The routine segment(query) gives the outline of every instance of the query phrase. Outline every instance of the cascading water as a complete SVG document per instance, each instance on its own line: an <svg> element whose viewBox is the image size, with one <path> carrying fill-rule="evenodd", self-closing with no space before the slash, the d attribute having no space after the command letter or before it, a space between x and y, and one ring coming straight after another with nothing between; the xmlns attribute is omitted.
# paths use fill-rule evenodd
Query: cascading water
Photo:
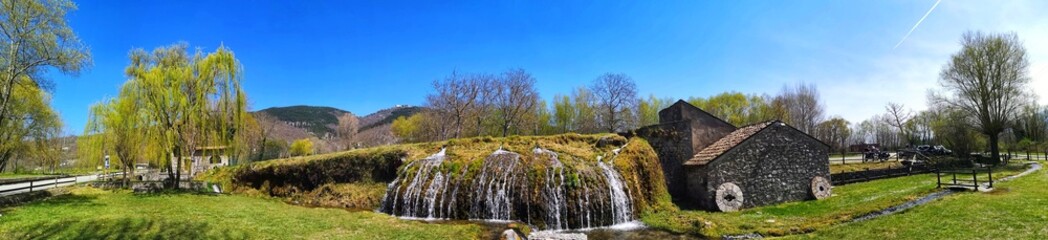
<svg viewBox="0 0 1048 240"><path fill-rule="evenodd" d="M424 159L414 162L409 163L404 169L410 169L417 163L419 165L410 182L402 193L399 191L387 191L386 196L383 201L383 212L406 217L423 218L433 219L439 217L433 214L436 200L438 196L435 192L439 189L444 177L442 173L436 171L438 167L442 164L446 156L446 149L442 149L441 151ZM388 186L388 189L398 189L408 179L401 180L403 172ZM397 205L402 206L399 208L389 208L387 212L386 205ZM393 201L386 201L392 193ZM425 189L425 195L423 195L423 189ZM429 181L431 177L434 181Z"/></svg>
<svg viewBox="0 0 1048 240"><path fill-rule="evenodd" d="M627 192L627 188L620 174L610 165L602 161L598 161L598 164L606 177L607 181L607 186L609 189L612 214L611 214L613 223L616 224L625 223L631 221L633 217L632 200L630 196ZM616 150L616 156L618 151Z"/></svg>
<svg viewBox="0 0 1048 240"><path fill-rule="evenodd" d="M564 174L564 165L559 161L558 156L555 152L540 148L535 148L533 151L535 155L548 157L550 160L550 165L546 170L546 182L543 189L543 196L548 204L546 219L546 223L547 229L558 230L567 228L567 225L562 216L567 213L566 196L564 187L565 183Z"/></svg>
<svg viewBox="0 0 1048 240"><path fill-rule="evenodd" d="M470 219L493 220L511 220L511 210L513 198L516 192L514 188L518 186L515 184L521 177L521 173L517 168L520 158L518 154L499 149L487 158L486 158L480 171L480 177L473 182L474 190L473 201L470 213Z"/></svg>
<svg viewBox="0 0 1048 240"><path fill-rule="evenodd" d="M511 220L522 221L544 230L559 230L588 228L614 225L633 221L634 209L629 187L612 164L620 149L614 150L611 158L598 158L596 162L571 157L565 163L556 152L535 147L528 158L523 158L520 154L500 149L490 154L481 161L448 160L444 150L426 158L408 163L403 167L394 181L390 183L379 211L401 217L423 219L462 219L506 221Z"/></svg>

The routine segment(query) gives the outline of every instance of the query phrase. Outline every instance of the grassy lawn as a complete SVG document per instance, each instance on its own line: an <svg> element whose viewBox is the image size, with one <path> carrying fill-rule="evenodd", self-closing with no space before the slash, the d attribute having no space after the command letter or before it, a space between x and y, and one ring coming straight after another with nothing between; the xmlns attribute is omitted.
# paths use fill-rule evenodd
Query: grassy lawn
<svg viewBox="0 0 1048 240"><path fill-rule="evenodd" d="M970 192L955 194L919 207L897 214L878 218L863 222L843 224L798 237L825 239L839 239L843 238L858 239L1048 239L1048 187L1048 175L1044 169L1032 174L1007 182L995 183L996 191L989 193Z"/></svg>
<svg viewBox="0 0 1048 240"><path fill-rule="evenodd" d="M646 215L641 220L650 226L674 232L717 237L727 234L737 234L758 233L765 236L779 236L810 232L827 228L833 225L845 222L857 217L914 199L936 190L936 177L931 174L918 175L880 180L833 187L834 196L825 200L795 202L763 207L754 208L732 213L709 212L698 210L669 211ZM1017 163L993 172L997 178L1016 174L1027 168Z"/></svg>
<svg viewBox="0 0 1048 240"><path fill-rule="evenodd" d="M842 154L838 154L840 153L836 154L829 154L829 158L832 159L837 159L839 160L842 156ZM859 154L844 154L844 156L848 158L860 157L863 155Z"/></svg>
<svg viewBox="0 0 1048 240"><path fill-rule="evenodd" d="M893 168L900 167L904 167L901 163L897 161L874 162L860 163L834 164L831 160L830 169L830 173L835 173L861 171L868 169L882 169L887 168L890 166Z"/></svg>
<svg viewBox="0 0 1048 240"><path fill-rule="evenodd" d="M369 211L348 211L336 209L310 208L290 205L274 200L242 196L219 196L188 194L137 195L124 191L114 192L84 187L71 189L71 194L12 208L0 210L0 239L478 239L486 234L481 226L472 224L434 224L402 220L386 215Z"/></svg>
<svg viewBox="0 0 1048 240"><path fill-rule="evenodd" d="M0 180L15 179L27 178L38 177L43 177L48 175L34 174L24 174L6 173L2 173L4 174L0 174Z"/></svg>

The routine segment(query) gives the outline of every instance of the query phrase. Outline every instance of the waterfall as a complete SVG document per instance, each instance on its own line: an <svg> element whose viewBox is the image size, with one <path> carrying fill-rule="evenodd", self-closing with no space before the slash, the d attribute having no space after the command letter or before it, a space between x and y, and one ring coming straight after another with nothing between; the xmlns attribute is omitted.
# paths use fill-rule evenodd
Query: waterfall
<svg viewBox="0 0 1048 240"><path fill-rule="evenodd" d="M473 196L473 202L470 214L470 219L499 220L511 220L511 205L515 191L516 183L519 180L521 173L517 168L520 158L519 154L499 149L485 159L480 171L481 175L474 181L473 185L475 192Z"/></svg>
<svg viewBox="0 0 1048 240"><path fill-rule="evenodd" d="M440 189L444 178L442 173L434 171L443 163L446 156L445 153L446 149L443 149L437 153L419 161L410 163L404 169L410 169L416 162L421 164L413 174L413 177L402 194L399 190L402 183L401 178L405 173L398 174L398 176L388 187L386 195L387 199L391 192L394 197L392 202L383 201L383 212L407 217L424 218L436 218L440 217L433 214L437 196L436 192ZM402 206L399 210L394 206Z"/></svg>
<svg viewBox="0 0 1048 240"><path fill-rule="evenodd" d="M522 221L542 230L557 230L578 229L609 226L633 221L634 211L629 187L615 168L613 162L621 149L616 149L608 153L613 156L606 158L598 156L596 162L572 156L562 159L557 152L542 148L536 147L526 159L519 153L498 149L482 159L463 159L447 160L446 149L423 159L406 163L393 181L389 183L379 211L400 217L416 219L459 219L509 221Z"/></svg>
<svg viewBox="0 0 1048 240"><path fill-rule="evenodd" d="M625 185L620 174L609 165L602 161L597 163L605 174L609 191L612 215L612 221L614 224L625 223L632 220L632 201L629 195L627 194Z"/></svg>
<svg viewBox="0 0 1048 240"><path fill-rule="evenodd" d="M564 174L564 168L562 163L560 162L556 153L545 149L535 148L533 152L538 156L548 157L550 161L550 165L546 170L546 182L543 186L543 194L544 200L548 203L547 208L546 220L547 229L558 230L565 229L568 227L562 216L567 214L566 198Z"/></svg>

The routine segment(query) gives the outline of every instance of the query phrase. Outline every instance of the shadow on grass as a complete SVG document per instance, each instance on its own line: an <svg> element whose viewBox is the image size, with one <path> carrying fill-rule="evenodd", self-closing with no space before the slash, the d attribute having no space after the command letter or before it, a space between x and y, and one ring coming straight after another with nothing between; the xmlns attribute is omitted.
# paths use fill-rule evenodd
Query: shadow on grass
<svg viewBox="0 0 1048 240"><path fill-rule="evenodd" d="M196 222L184 222L161 220L126 218L116 219L64 220L46 223L31 229L26 229L24 233L18 234L20 239L245 239L245 237L231 235L229 231L212 231L212 227L206 223Z"/></svg>

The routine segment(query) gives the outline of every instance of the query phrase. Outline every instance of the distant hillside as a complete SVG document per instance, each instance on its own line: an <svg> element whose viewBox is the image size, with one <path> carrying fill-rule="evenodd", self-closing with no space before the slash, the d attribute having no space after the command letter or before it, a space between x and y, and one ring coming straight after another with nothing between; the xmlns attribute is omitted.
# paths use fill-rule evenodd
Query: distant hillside
<svg viewBox="0 0 1048 240"><path fill-rule="evenodd" d="M287 107L275 107L264 109L258 112L266 114L292 127L304 129L318 138L324 138L335 135L337 124L338 126L338 117L346 113L351 113L347 111L331 107L311 106L291 106Z"/></svg>
<svg viewBox="0 0 1048 240"><path fill-rule="evenodd" d="M424 109L422 107L412 106L394 106L396 107L384 109L360 118L360 126L359 131L361 132L384 125L392 123L396 118L403 116L407 117L415 114Z"/></svg>
<svg viewBox="0 0 1048 240"><path fill-rule="evenodd" d="M270 134L272 138L291 142L298 139L313 138L319 152L328 152L335 151L337 147L331 138L335 136L339 116L350 112L336 108L316 106L291 106L287 107L273 107L254 112L266 114L277 120L278 124L273 127ZM414 115L425 108L399 105L394 107L381 110L358 118L359 128L355 140L360 146L375 146L391 144L395 143L396 139L390 130L391 123L398 117Z"/></svg>

